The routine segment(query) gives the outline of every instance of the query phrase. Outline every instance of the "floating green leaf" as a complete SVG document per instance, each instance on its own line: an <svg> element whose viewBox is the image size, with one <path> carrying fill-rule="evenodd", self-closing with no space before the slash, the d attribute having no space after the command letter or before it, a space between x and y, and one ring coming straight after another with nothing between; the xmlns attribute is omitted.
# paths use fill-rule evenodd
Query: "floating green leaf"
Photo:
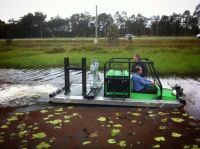
<svg viewBox="0 0 200 149"><path fill-rule="evenodd" d="M199 142L200 142L200 138L196 138L196 141Z"/></svg>
<svg viewBox="0 0 200 149"><path fill-rule="evenodd" d="M184 119L178 118L171 118L172 121L177 122L179 123L184 121Z"/></svg>
<svg viewBox="0 0 200 149"><path fill-rule="evenodd" d="M165 123L166 121L167 123L167 119L161 119L161 121Z"/></svg>
<svg viewBox="0 0 200 149"><path fill-rule="evenodd" d="M25 129L24 131L20 131L18 134L19 137L22 137L26 135L27 133L27 131Z"/></svg>
<svg viewBox="0 0 200 149"><path fill-rule="evenodd" d="M14 114L17 116L20 116L26 114L22 112L19 112Z"/></svg>
<svg viewBox="0 0 200 149"><path fill-rule="evenodd" d="M119 144L121 147L126 147L126 141L120 141Z"/></svg>
<svg viewBox="0 0 200 149"><path fill-rule="evenodd" d="M116 124L112 126L118 128L122 127L122 125L120 124Z"/></svg>
<svg viewBox="0 0 200 149"><path fill-rule="evenodd" d="M170 112L173 114L179 114L181 112Z"/></svg>
<svg viewBox="0 0 200 149"><path fill-rule="evenodd" d="M20 124L16 127L19 129L24 129L26 125L27 124L23 123L21 124Z"/></svg>
<svg viewBox="0 0 200 149"><path fill-rule="evenodd" d="M113 121L108 121L109 124L113 124Z"/></svg>
<svg viewBox="0 0 200 149"><path fill-rule="evenodd" d="M59 108L54 111L58 112L63 112L63 108Z"/></svg>
<svg viewBox="0 0 200 149"><path fill-rule="evenodd" d="M2 139L0 139L0 143L3 143L5 141Z"/></svg>
<svg viewBox="0 0 200 149"><path fill-rule="evenodd" d="M181 137L183 135L175 132L174 132L172 133L172 137Z"/></svg>
<svg viewBox="0 0 200 149"><path fill-rule="evenodd" d="M47 110L41 110L40 113L47 113L49 111Z"/></svg>
<svg viewBox="0 0 200 149"><path fill-rule="evenodd" d="M156 137L153 139L159 142L162 141L165 141L165 137L161 136L160 137Z"/></svg>
<svg viewBox="0 0 200 149"><path fill-rule="evenodd" d="M139 113L132 113L133 116L141 116L141 114Z"/></svg>
<svg viewBox="0 0 200 149"><path fill-rule="evenodd" d="M106 141L110 144L115 144L116 142L116 140L114 139L109 139Z"/></svg>
<svg viewBox="0 0 200 149"><path fill-rule="evenodd" d="M189 114L186 113L182 114L182 116L189 116L187 115Z"/></svg>
<svg viewBox="0 0 200 149"><path fill-rule="evenodd" d="M38 127L34 127L33 130L38 130L40 128Z"/></svg>
<svg viewBox="0 0 200 149"><path fill-rule="evenodd" d="M18 117L17 116L13 116L7 119L8 122L12 122L18 120Z"/></svg>
<svg viewBox="0 0 200 149"><path fill-rule="evenodd" d="M189 145L184 145L183 149L190 149L191 146Z"/></svg>
<svg viewBox="0 0 200 149"><path fill-rule="evenodd" d="M56 120L48 121L48 123L55 125L61 125L62 121L63 120L57 119Z"/></svg>
<svg viewBox="0 0 200 149"><path fill-rule="evenodd" d="M41 133L37 133L32 135L32 139L41 139L46 137L46 134L43 132L39 132Z"/></svg>
<svg viewBox="0 0 200 149"><path fill-rule="evenodd" d="M7 129L8 127L8 125L3 125L2 124L1 129Z"/></svg>
<svg viewBox="0 0 200 149"><path fill-rule="evenodd" d="M117 112L116 111L115 116L117 116L117 117L121 115L121 113Z"/></svg>
<svg viewBox="0 0 200 149"><path fill-rule="evenodd" d="M91 138L96 137L97 137L99 133L100 132L96 131L92 133L91 132L90 137L93 137Z"/></svg>
<svg viewBox="0 0 200 149"><path fill-rule="evenodd" d="M45 142L42 142L35 147L38 149L45 149L51 147L51 145Z"/></svg>
<svg viewBox="0 0 200 149"><path fill-rule="evenodd" d="M134 123L138 122L135 120L130 121L133 123Z"/></svg>
<svg viewBox="0 0 200 149"><path fill-rule="evenodd" d="M73 106L69 106L68 109L73 109L74 107Z"/></svg>
<svg viewBox="0 0 200 149"><path fill-rule="evenodd" d="M101 117L103 116L100 117L96 120L103 122L107 120L106 117Z"/></svg>
<svg viewBox="0 0 200 149"><path fill-rule="evenodd" d="M164 126L159 126L160 131L161 130L165 130L167 128Z"/></svg>
<svg viewBox="0 0 200 149"><path fill-rule="evenodd" d="M112 137L117 136L120 132L120 130L118 129L112 129L111 134Z"/></svg>
<svg viewBox="0 0 200 149"><path fill-rule="evenodd" d="M81 144L83 145L91 144L91 141L86 141Z"/></svg>
<svg viewBox="0 0 200 149"><path fill-rule="evenodd" d="M155 117L157 115L155 114L148 114L149 117Z"/></svg>
<svg viewBox="0 0 200 149"><path fill-rule="evenodd" d="M69 123L71 121L67 119L68 120L64 120L65 123Z"/></svg>
<svg viewBox="0 0 200 149"><path fill-rule="evenodd" d="M153 144L153 148L160 148L160 145L158 144L154 145Z"/></svg>
<svg viewBox="0 0 200 149"><path fill-rule="evenodd" d="M158 112L159 113L157 114L161 116L166 115L170 113Z"/></svg>
<svg viewBox="0 0 200 149"><path fill-rule="evenodd" d="M45 121L50 119L48 118L50 117L47 117L43 118Z"/></svg>
<svg viewBox="0 0 200 149"><path fill-rule="evenodd" d="M49 118L53 117L52 113L51 115L48 115L48 119Z"/></svg>
<svg viewBox="0 0 200 149"><path fill-rule="evenodd" d="M189 116L189 119L196 119L192 116Z"/></svg>
<svg viewBox="0 0 200 149"><path fill-rule="evenodd" d="M153 113L153 111L149 111L146 113L151 114Z"/></svg>

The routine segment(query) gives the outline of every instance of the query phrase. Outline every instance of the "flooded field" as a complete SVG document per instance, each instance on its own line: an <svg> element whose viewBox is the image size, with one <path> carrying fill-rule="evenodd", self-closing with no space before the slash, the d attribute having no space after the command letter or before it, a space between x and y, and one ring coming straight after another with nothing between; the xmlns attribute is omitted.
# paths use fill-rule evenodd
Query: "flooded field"
<svg viewBox="0 0 200 149"><path fill-rule="evenodd" d="M182 148L186 149L193 148L200 148L200 92L200 79L183 79L174 77L172 78L162 78L161 81L172 85L178 84L183 87L187 102L186 106L176 109L134 108L112 107L83 106L51 105L47 103L40 104L38 101L49 96L47 95L56 89L64 86L64 74L63 69L58 68L57 69L29 70L0 69L0 120L0 148L74 148L134 148L138 149L145 148ZM71 72L71 79L73 83L80 83L80 72Z"/></svg>

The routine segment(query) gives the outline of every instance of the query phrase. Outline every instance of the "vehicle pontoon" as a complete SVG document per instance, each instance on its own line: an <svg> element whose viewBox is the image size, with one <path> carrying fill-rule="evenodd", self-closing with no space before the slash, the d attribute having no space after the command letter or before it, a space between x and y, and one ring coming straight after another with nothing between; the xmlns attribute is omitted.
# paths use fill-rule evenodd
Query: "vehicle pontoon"
<svg viewBox="0 0 200 149"><path fill-rule="evenodd" d="M149 73L152 79L156 82L157 92L155 93L135 92L133 89L133 85L131 77L132 75L131 68L134 63L131 58L112 58L104 64L104 75L103 82L99 77L98 72L99 62L96 60L92 60L90 67L90 71L92 74L93 79L92 82L87 82L87 75L86 58L82 58L82 62L81 67L71 67L69 64L69 58L65 58L64 61L65 83L64 87L50 94L50 102L54 103L77 104L96 105L119 106L124 106L157 107L176 107L181 106L185 104L183 90L180 86L176 86L172 87L168 86L167 87L162 84L156 72L154 67L154 63L148 59L142 59L141 62L145 64L148 69ZM82 83L78 84L73 84L70 80L70 71L81 71L82 75Z"/></svg>

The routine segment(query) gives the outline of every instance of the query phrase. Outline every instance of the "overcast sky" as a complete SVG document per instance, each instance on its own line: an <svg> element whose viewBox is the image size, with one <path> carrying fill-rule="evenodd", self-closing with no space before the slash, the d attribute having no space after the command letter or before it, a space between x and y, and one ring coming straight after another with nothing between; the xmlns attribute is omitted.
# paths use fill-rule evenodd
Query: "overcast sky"
<svg viewBox="0 0 200 149"><path fill-rule="evenodd" d="M91 15L95 15L95 5L98 4L98 12L101 13L105 12L114 15L116 11L123 11L127 12L128 16L140 13L145 16L149 17L153 15L170 15L174 12L178 13L182 13L186 10L190 10L191 13L193 13L200 0L0 0L0 19L7 22L10 18L18 19L23 16L30 12L33 13L37 11L42 12L47 15L48 19L57 15L63 18L69 17L73 14L88 11Z"/></svg>

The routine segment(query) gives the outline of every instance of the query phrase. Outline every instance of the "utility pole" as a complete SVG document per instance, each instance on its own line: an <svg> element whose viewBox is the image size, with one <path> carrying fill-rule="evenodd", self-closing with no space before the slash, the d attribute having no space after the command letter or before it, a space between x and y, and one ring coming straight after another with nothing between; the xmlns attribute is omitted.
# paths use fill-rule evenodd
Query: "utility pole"
<svg viewBox="0 0 200 149"><path fill-rule="evenodd" d="M98 17L97 8L97 4L96 6L96 17L95 30L95 35L94 44L97 45L98 45Z"/></svg>

